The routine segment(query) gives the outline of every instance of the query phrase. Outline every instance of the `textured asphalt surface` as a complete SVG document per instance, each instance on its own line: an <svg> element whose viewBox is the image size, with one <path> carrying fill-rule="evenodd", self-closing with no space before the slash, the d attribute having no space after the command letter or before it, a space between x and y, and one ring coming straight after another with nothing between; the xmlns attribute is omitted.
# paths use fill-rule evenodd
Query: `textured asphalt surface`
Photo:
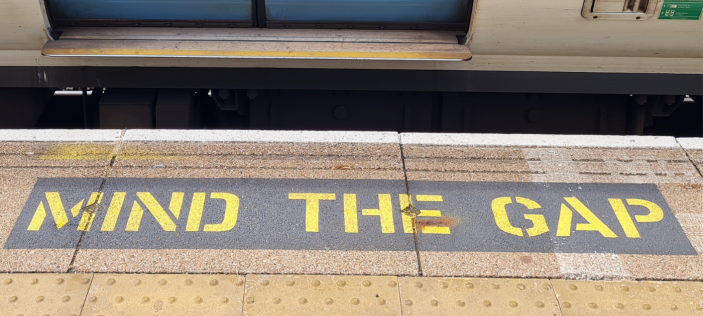
<svg viewBox="0 0 703 316"><path fill-rule="evenodd" d="M456 219L458 223L451 231L451 235L419 234L419 251L513 252L597 253L696 255L695 251L655 184L612 184L522 183L423 181L409 181L410 191L425 194L440 194L444 195L443 216ZM653 223L635 223L641 238L627 238L608 200L609 198L628 199L643 199L653 202L662 208L664 215L663 220ZM605 237L598 231L577 230L578 225L589 223L564 198L577 198L618 237ZM523 236L515 236L499 229L490 203L498 197L511 197L513 203L505 205L511 225L522 229ZM543 215L549 231L530 238L525 230L535 225L522 214ZM562 206L567 206L572 212L571 236L557 236ZM538 203L542 208L530 210L514 201L516 197L523 197ZM631 217L648 214L649 210L640 206L630 206L629 210ZM415 207L421 208L432 203L414 202Z"/></svg>
<svg viewBox="0 0 703 316"><path fill-rule="evenodd" d="M111 178L105 183L102 207L98 209L92 226L79 243L83 249L277 249L302 250L415 251L414 235L404 227L401 215L401 195L407 192L403 181L377 180L230 179L149 179ZM595 184L410 181L408 185L414 199L412 204L419 210L439 210L442 217L417 217L419 251L583 253L690 255L697 254L656 186L652 184ZM71 214L71 207L91 195L102 179L55 179L39 179L6 244L5 249L50 248L76 248L83 232L77 229L83 214ZM664 217L656 222L635 223L640 238L628 238L607 199L645 199L661 207ZM236 224L232 228L219 232L204 232L203 225L222 223L226 204L223 199L212 199L211 194L219 192L233 194L239 198ZM316 202L319 207L319 231L307 231L306 200L289 198L291 194L329 194L327 199ZM614 234L606 237L602 232L578 228L591 222L567 202L566 198L577 198ZM363 209L380 209L380 195L389 195L392 206L392 231L383 232L380 215L363 215ZM149 192L176 226L168 232L136 192ZM55 210L47 203L46 192L60 192L69 223L57 230L54 220ZM116 192L124 192L125 199L113 230L107 232L102 226ZM187 231L194 196L198 193L206 197L199 231ZM345 232L345 194L355 194L358 232ZM492 202L499 198L509 198L511 203L505 205L508 223L519 231L520 236L502 230ZM570 208L572 216L568 236L556 236L565 207ZM27 230L41 203L47 215L39 231ZM128 231L127 226L135 207L143 211L138 231ZM542 217L547 226L538 235L528 236L528 229L536 225L529 217ZM183 192L183 200L177 213L170 209L173 192ZM630 218L650 213L643 206L629 206ZM517 196L539 203L539 208L530 210L516 201ZM417 201L417 194L441 196L441 202ZM448 227L449 234L424 232L424 227Z"/></svg>

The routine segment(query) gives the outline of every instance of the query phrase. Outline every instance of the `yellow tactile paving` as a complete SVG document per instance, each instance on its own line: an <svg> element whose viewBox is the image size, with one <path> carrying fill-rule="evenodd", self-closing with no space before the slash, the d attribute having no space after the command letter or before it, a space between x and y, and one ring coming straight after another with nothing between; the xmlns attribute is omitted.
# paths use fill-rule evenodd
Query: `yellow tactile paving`
<svg viewBox="0 0 703 316"><path fill-rule="evenodd" d="M397 281L397 277L361 276L311 276L279 275L248 275L244 303L243 315L401 315Z"/></svg>
<svg viewBox="0 0 703 316"><path fill-rule="evenodd" d="M577 315L703 315L703 283L699 282L623 281L591 281L551 280L564 316Z"/></svg>
<svg viewBox="0 0 703 316"><path fill-rule="evenodd" d="M33 315L47 315L76 316L80 314L87 293L91 282L92 274L0 274L0 316Z"/></svg>
<svg viewBox="0 0 703 316"><path fill-rule="evenodd" d="M173 274L165 275L105 274L95 274L83 311L81 316L98 315L179 315L239 315L241 311L245 277L236 275L177 275Z"/></svg>
<svg viewBox="0 0 703 316"><path fill-rule="evenodd" d="M403 315L407 316L416 315L540 315L559 315L559 309L549 280L543 279L490 279L440 278L418 277L404 277L399 279L401 300Z"/></svg>
<svg viewBox="0 0 703 316"><path fill-rule="evenodd" d="M35 315L69 316L104 315L185 315L192 316L215 315L398 315L532 315L703 315L703 282L657 281L581 281L557 279L399 277L390 276L334 275L287 275L141 274L0 274L0 316Z"/></svg>

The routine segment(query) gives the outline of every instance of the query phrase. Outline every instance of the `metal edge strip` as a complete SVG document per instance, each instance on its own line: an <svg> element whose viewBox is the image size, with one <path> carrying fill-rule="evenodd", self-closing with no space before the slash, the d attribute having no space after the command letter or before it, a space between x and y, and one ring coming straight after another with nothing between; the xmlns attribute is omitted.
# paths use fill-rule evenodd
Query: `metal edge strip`
<svg viewBox="0 0 703 316"><path fill-rule="evenodd" d="M402 52L345 52L341 51L331 52L297 51L228 51L206 50L176 50L146 49L142 50L136 49L65 49L43 48L42 55L53 57L178 57L201 58L271 58L294 59L347 59L370 60L425 60L448 61L465 61L470 60L472 56L470 52L462 53L436 53L430 52L426 53Z"/></svg>
<svg viewBox="0 0 703 316"><path fill-rule="evenodd" d="M47 35L50 39L51 40L56 40L59 38L59 34L55 31L52 25L46 2L46 0L39 0L40 9L47 34Z"/></svg>

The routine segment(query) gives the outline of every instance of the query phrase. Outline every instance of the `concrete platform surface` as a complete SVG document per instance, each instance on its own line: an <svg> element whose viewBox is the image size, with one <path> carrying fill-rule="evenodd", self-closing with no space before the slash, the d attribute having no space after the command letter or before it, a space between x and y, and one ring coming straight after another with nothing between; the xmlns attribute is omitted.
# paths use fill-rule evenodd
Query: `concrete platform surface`
<svg viewBox="0 0 703 316"><path fill-rule="evenodd" d="M121 137L122 131L13 130L0 130L0 272L64 272L68 270L75 254L80 233L76 228L80 220L85 216L83 210L91 203L90 198L93 192L99 192L102 180L107 174L111 160ZM67 227L60 234L57 228L53 233L22 236L18 241L27 245L35 243L44 238L54 238L60 240L61 247L29 247L32 249L19 249L8 244L8 239L23 213L24 208L24 214L37 213L33 228ZM59 193L57 187L44 188L45 181L52 181L62 189ZM66 178L74 179L68 187L62 185ZM30 227L26 226L16 229L24 231Z"/></svg>
<svg viewBox="0 0 703 316"><path fill-rule="evenodd" d="M666 137L458 134L432 134L363 132L117 130L111 131L29 131L7 130L0 133L0 273L35 272L255 275L298 274L324 276L362 275L370 277L425 277L593 280L654 280L703 281L703 178L700 172L702 140ZM547 311L555 306L535 291L530 308ZM280 306L254 306L249 313L275 313ZM401 281L398 289L424 298L423 292ZM414 304L402 313L425 313ZM537 290L543 283L519 283ZM246 288L257 293L263 287ZM389 307L388 314L400 312Z"/></svg>
<svg viewBox="0 0 703 316"><path fill-rule="evenodd" d="M447 239L419 233L418 240L423 274L431 276L470 276L545 277L573 279L664 279L703 280L703 233L703 182L700 174L679 143L671 137L505 135L437 134L401 134L409 193L416 195L436 191L451 195L465 195L455 202L445 202L443 215L460 222L477 222L476 226L457 227ZM647 219L656 208L657 221ZM674 236L677 241L659 242Z"/></svg>

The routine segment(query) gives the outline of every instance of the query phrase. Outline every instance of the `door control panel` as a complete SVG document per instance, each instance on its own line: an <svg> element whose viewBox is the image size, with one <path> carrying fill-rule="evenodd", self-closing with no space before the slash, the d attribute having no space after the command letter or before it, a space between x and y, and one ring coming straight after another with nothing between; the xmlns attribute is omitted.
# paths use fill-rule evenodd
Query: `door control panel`
<svg viewBox="0 0 703 316"><path fill-rule="evenodd" d="M587 19L627 20L645 20L651 18L655 13L659 0L585 0L582 12L582 16Z"/></svg>

